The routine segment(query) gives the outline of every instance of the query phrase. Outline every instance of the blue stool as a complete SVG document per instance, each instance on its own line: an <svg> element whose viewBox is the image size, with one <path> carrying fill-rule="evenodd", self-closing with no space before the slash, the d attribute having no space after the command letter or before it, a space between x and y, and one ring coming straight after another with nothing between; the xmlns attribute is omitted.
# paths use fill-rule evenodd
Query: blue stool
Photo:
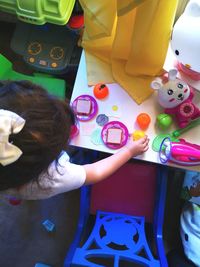
<svg viewBox="0 0 200 267"><path fill-rule="evenodd" d="M70 247L64 263L64 267L75 266L100 267L110 266L115 267L120 267L122 262L130 262L138 264L132 266L164 267L168 266L165 254L162 237L162 229L164 213L167 177L167 171L166 167L159 166L157 169L157 186L154 213L154 220L153 224L154 228L154 237L156 242L157 254L156 258L153 256L146 239L145 230L145 218L141 216L134 216L121 213L102 211L96 211L96 222L89 236L83 245L80 245L82 237L87 225L90 212L90 194L91 188L90 186L86 186L81 189L81 193L80 214L78 226L74 240ZM102 263L105 258L106 264ZM111 263L108 265L108 261Z"/></svg>

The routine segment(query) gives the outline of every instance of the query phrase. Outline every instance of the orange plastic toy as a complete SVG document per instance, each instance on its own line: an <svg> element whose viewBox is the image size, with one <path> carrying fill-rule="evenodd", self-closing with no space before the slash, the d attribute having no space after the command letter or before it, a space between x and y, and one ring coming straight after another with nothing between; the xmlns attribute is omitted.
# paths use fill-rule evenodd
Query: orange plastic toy
<svg viewBox="0 0 200 267"><path fill-rule="evenodd" d="M151 121L151 120L150 116L146 113L140 113L137 117L137 119L136 120L140 128L143 130L147 129Z"/></svg>
<svg viewBox="0 0 200 267"><path fill-rule="evenodd" d="M95 85L93 90L94 96L98 99L103 99L108 96L109 92L108 87L104 84L100 83Z"/></svg>

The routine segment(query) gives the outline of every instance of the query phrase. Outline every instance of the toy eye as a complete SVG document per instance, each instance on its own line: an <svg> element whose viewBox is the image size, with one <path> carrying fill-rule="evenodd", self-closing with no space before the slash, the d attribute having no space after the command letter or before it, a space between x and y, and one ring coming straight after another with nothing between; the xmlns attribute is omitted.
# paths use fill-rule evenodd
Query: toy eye
<svg viewBox="0 0 200 267"><path fill-rule="evenodd" d="M181 89L183 88L183 85L180 83L176 86Z"/></svg>
<svg viewBox="0 0 200 267"><path fill-rule="evenodd" d="M179 55L179 51L177 50L175 50L175 54L178 56Z"/></svg>
<svg viewBox="0 0 200 267"><path fill-rule="evenodd" d="M171 89L170 89L167 91L168 95L172 95L173 94L173 90Z"/></svg>

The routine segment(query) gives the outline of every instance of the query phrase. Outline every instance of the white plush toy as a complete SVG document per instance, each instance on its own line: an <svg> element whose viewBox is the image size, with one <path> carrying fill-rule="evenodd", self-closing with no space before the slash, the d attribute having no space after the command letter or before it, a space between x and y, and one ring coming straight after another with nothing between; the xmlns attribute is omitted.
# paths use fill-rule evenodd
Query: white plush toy
<svg viewBox="0 0 200 267"><path fill-rule="evenodd" d="M194 80L200 80L200 0L190 0L186 7L184 12L178 19L174 26L172 33L171 46L174 53L178 61L177 68L184 73Z"/></svg>
<svg viewBox="0 0 200 267"><path fill-rule="evenodd" d="M165 113L171 114L175 116L177 120L178 124L181 128L185 127L189 124L190 120L196 119L196 118L200 117L200 111L196 105L192 102L194 95L193 89L186 83L182 80L177 77L177 69L172 69L168 71L168 76L164 75L162 78L158 77L152 81L151 85L152 89L157 90L158 92L158 101L160 105L164 108Z"/></svg>

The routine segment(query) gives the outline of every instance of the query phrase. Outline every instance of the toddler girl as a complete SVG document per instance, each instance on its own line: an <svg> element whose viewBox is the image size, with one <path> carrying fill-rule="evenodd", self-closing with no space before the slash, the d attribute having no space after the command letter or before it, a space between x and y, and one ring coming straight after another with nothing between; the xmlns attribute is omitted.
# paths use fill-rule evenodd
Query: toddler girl
<svg viewBox="0 0 200 267"><path fill-rule="evenodd" d="M45 90L39 86L26 81L8 81L0 83L0 191L6 194L23 199L41 199L48 198L57 194L78 188L85 184L90 184L98 182L108 177L129 160L133 157L147 151L149 140L145 137L137 141L132 141L115 154L94 163L82 165L73 164L69 162L69 157L67 153L67 146L69 142L71 126L75 123L75 117L68 103L49 94Z"/></svg>

